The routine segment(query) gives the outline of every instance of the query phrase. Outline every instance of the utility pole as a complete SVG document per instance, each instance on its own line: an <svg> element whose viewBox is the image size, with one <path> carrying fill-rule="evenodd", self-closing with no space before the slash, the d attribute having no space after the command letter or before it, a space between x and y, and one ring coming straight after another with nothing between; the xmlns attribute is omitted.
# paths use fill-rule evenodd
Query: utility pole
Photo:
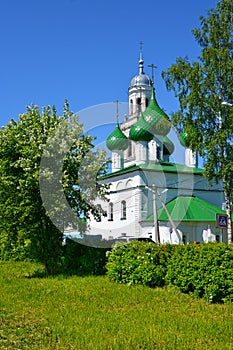
<svg viewBox="0 0 233 350"><path fill-rule="evenodd" d="M156 196L157 194L159 198L165 211L172 226L176 234L179 241L179 244L182 244L182 240L180 235L170 214L163 200L161 195L158 190L158 188L154 185L153 184L152 188L147 186L144 187L149 190L153 193L153 200L154 218L155 237L155 242L160 244L160 235L159 230L158 217L156 200ZM168 189L164 190L167 191L167 190Z"/></svg>
<svg viewBox="0 0 233 350"><path fill-rule="evenodd" d="M162 198L162 197L157 188L156 189L157 193L160 200L165 211L172 226L176 234L179 241L179 244L182 244L182 240L179 233L171 216Z"/></svg>

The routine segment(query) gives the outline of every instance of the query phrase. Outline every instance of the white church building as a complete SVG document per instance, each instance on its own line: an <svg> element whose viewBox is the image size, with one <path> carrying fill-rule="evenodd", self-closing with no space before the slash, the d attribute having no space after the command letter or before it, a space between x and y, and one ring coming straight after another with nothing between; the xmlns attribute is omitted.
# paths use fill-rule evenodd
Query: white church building
<svg viewBox="0 0 233 350"><path fill-rule="evenodd" d="M175 145L169 137L171 129L171 123L168 116L158 104L153 81L144 71L144 60L140 51L139 72L131 79L128 91L129 115L124 118L124 122L120 125L118 121L118 115L115 128L106 140L106 145L111 152L112 162L112 169L101 182L111 184L107 201L100 200L96 202L100 215L98 220L93 217L89 220L87 234L100 237L104 240L125 239L132 237L151 237L154 241L163 243L168 242L175 243L213 240L228 241L224 223L216 223L216 214L224 220L224 195L221 185L213 183L211 187L207 179L203 177L203 169L197 167L197 155L185 146L185 133L180 134L179 138L185 152L185 164L177 164L170 161Z"/></svg>

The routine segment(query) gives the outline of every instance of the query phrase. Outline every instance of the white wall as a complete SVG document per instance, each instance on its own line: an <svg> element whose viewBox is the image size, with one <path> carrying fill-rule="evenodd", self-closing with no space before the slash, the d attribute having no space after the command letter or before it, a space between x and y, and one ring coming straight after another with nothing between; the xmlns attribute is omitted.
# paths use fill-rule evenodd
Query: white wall
<svg viewBox="0 0 233 350"><path fill-rule="evenodd" d="M96 235L101 234L104 239L115 238L123 234L135 236L139 236L153 231L153 222L147 223L143 222L149 215L153 214L153 206L152 193L144 188L154 184L159 187L160 193L164 188L168 188L167 192L162 194L164 202L168 202L180 195L194 195L221 208L221 204L223 199L223 194L219 190L220 185L215 185L210 189L207 180L200 175L194 175L191 173L166 173L162 171L136 171L123 174L104 180L104 182L111 182L110 190L109 201L97 201L107 213L106 217L102 216L101 221L97 222L93 217L90 222L89 229L87 233ZM202 235L203 229L207 229L209 223L191 223L179 222L177 227L186 235L186 241L202 241ZM121 204L122 200L126 202L126 219L122 221ZM113 221L109 221L109 202L113 202ZM219 234L219 230L216 230L213 222L211 226L213 233ZM158 210L162 205L158 199L157 206ZM167 222L159 224L164 225L171 225Z"/></svg>

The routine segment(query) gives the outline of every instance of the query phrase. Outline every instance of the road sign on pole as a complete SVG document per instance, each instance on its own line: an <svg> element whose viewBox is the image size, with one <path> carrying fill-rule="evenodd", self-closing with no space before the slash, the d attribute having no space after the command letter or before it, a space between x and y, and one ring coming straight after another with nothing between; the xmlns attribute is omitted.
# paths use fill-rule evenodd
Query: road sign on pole
<svg viewBox="0 0 233 350"><path fill-rule="evenodd" d="M227 229L228 219L228 215L226 214L216 214L216 227L219 228L223 229Z"/></svg>

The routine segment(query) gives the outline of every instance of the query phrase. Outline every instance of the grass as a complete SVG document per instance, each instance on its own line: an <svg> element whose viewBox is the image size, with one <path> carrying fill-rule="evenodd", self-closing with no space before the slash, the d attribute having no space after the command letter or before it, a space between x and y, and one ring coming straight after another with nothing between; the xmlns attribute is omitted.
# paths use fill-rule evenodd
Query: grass
<svg viewBox="0 0 233 350"><path fill-rule="evenodd" d="M30 263L0 262L0 348L9 350L14 349L42 349L59 350L68 349L107 350L114 349L125 350L130 349L134 350L181 349L187 350L200 349L233 350L233 304L213 305L201 300L182 294L173 288L151 289L140 286L134 287L110 283L106 277L68 277L60 276L48 278L40 278L32 277L38 266Z"/></svg>

